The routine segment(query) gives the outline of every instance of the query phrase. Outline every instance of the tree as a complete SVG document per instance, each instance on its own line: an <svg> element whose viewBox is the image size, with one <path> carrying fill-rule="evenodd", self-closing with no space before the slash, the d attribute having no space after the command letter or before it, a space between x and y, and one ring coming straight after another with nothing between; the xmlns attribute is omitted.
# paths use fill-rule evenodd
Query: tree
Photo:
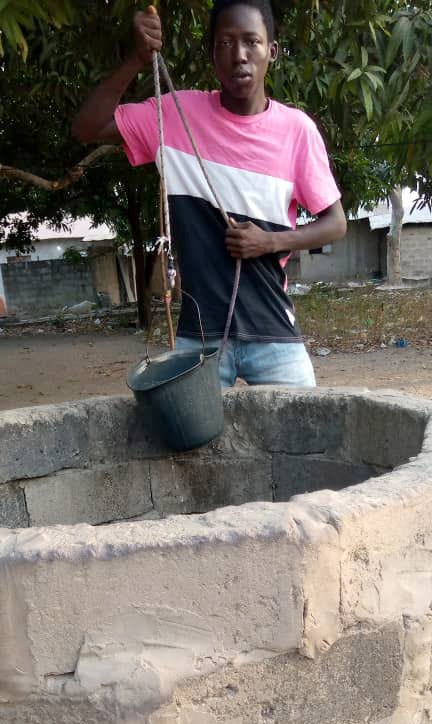
<svg viewBox="0 0 432 724"><path fill-rule="evenodd" d="M327 140L347 210L355 210L361 204L371 206L388 195L398 184L419 187L429 202L432 197L431 85L432 3L420 0L413 6L403 0L360 0L354 5L346 0L297 0L287 7L283 0L274 2L283 51L268 80L274 97L307 110L318 120ZM65 170L74 168L87 152L69 138L69 123L86 92L123 56L130 43L130 21L136 4L131 0L75 2L67 17L56 19L64 25L59 29L49 23L46 9L49 2L22 0L21 6L40 6L34 13L37 31L24 23L22 14L15 19L28 41L27 59L24 64L25 46L15 41L10 45L11 32L7 32L0 86L0 162L54 179L65 176ZM143 240L156 233L157 180L151 170L132 170L120 155L107 155L85 173L79 183L53 194L18 181L0 180L0 220L13 211L29 209L28 223L16 231L13 243L31 242L31 230L41 219L60 224L66 213L76 215L89 214L95 222L106 221L122 236L129 230L133 237L138 272L148 280L152 259L143 248ZM177 87L207 87L211 83L203 30L211 2L165 0L160 7L165 29L165 56ZM143 73L129 90L128 100L139 100L153 92L151 73ZM140 293L140 320L146 323L145 298ZM21 5L14 2L5 4L8 12ZM54 4L67 10L67 2Z"/></svg>
<svg viewBox="0 0 432 724"><path fill-rule="evenodd" d="M76 3L72 22L61 29L54 29L45 22L39 23L38 33L28 32L28 50L26 60L15 49L7 48L4 57L4 72L0 77L0 95L2 99L0 114L0 187L2 194L0 205L0 228L10 221L10 214L29 211L26 220L21 219L9 232L8 242L21 249L33 245L34 231L42 220L61 226L66 215L78 216L89 215L95 223L104 222L114 228L120 241L133 240L140 326L148 326L150 315L149 285L156 256L147 251L145 242L158 236L158 179L153 168L132 169L122 154L103 153L107 157L96 156L97 164L89 167L77 186L71 185L81 177L78 164L86 152L71 138L69 129L72 118L86 93L122 56L130 43L129 36L134 3L120 1L108 4L102 0ZM202 31L193 8L180 8L171 24L173 54L176 59L176 69L183 79L189 74L200 75L202 64L191 69L190 55L194 58L202 47ZM139 100L153 92L152 73L143 73L129 90L128 100ZM180 45L179 38L187 35L191 36L186 46ZM54 189L51 183L60 176L62 180ZM41 182L42 168L46 178L46 183ZM17 168L26 172L17 174ZM30 178L29 173L40 178Z"/></svg>
<svg viewBox="0 0 432 724"><path fill-rule="evenodd" d="M70 0L3 0L0 6L0 55L4 55L4 45L2 41L3 35L9 46L20 52L25 60L28 52L28 45L25 34L34 30L38 20L59 27L63 24L70 22L72 15L72 6Z"/></svg>

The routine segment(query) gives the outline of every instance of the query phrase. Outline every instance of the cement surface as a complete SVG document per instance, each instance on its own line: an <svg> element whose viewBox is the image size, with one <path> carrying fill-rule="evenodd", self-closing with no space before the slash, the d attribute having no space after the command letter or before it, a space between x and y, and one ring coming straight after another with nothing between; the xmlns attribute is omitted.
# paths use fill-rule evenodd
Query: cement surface
<svg viewBox="0 0 432 724"><path fill-rule="evenodd" d="M373 393L345 390L301 392L267 388L229 392L225 398L226 426L222 437L202 450L169 461L160 441L155 441L128 399L116 398L43 409L0 416L0 430L11 442L1 460L3 491L27 490L27 486L55 484L44 496L53 503L52 490L62 499L58 480L70 479L69 506L86 490L92 494L88 471L128 470L127 465L138 466L129 504L114 485L110 498L128 514L155 502L152 491L159 491L159 499L183 505L182 498L192 490L188 505L198 504L200 485L216 506L221 501L241 502L244 493L270 495L264 484L279 466L279 483L289 486L280 469L301 456L337 458L337 490L322 489L298 495L283 503L253 502L189 516L173 515L164 520L148 520L156 511L138 511L146 520L97 526L84 524L0 530L0 722L23 724L73 723L176 724L291 724L424 724L432 714L430 695L432 640L431 622L432 578L432 403L391 392ZM344 465L380 474L343 489L339 475ZM14 469L21 434L29 449ZM223 480L230 470L237 484L227 491ZM196 465L196 478L185 476L186 464ZM139 483L143 469L149 472L142 487ZM145 487L154 474L154 486Z"/></svg>

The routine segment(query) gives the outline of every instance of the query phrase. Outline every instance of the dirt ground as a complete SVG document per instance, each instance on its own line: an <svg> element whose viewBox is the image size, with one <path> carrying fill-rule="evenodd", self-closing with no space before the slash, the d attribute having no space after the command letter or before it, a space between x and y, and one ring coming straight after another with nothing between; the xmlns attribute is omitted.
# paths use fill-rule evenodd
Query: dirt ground
<svg viewBox="0 0 432 724"><path fill-rule="evenodd" d="M128 394L125 380L126 372L131 365L143 357L145 348L142 336L129 331L121 331L111 335L97 334L86 335L54 334L38 334L0 338L0 410L72 400L99 395ZM367 352L333 352L326 357L312 356L319 386L356 386L373 388L392 388L432 398L432 348L418 349L409 347L405 349L391 347ZM153 347L154 354L159 350Z"/></svg>

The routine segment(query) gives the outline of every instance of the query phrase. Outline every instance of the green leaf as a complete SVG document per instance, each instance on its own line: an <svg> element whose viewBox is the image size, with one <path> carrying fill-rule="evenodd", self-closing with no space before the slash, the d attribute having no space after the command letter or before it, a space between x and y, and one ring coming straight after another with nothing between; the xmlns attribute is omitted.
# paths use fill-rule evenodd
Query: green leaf
<svg viewBox="0 0 432 724"><path fill-rule="evenodd" d="M382 88L385 87L381 78L368 71L367 70L364 74L364 75L370 82L375 92L379 87Z"/></svg>
<svg viewBox="0 0 432 724"><path fill-rule="evenodd" d="M359 78L362 74L362 70L358 68L356 68L348 77L346 82L348 83Z"/></svg>
<svg viewBox="0 0 432 724"><path fill-rule="evenodd" d="M405 16L401 16L394 25L393 28L386 52L386 65L387 67L392 64L395 59L397 54L399 51L404 40L405 35L410 32L411 28L410 20Z"/></svg>
<svg viewBox="0 0 432 724"><path fill-rule="evenodd" d="M419 50L417 50L408 66L407 71L407 75L411 75L417 67L421 60L421 54Z"/></svg>
<svg viewBox="0 0 432 724"><path fill-rule="evenodd" d="M364 106L365 108L367 119L369 122L372 118L373 112L373 102L369 87L365 79L361 77L360 82L361 88Z"/></svg>
<svg viewBox="0 0 432 724"><path fill-rule="evenodd" d="M405 62L407 62L412 53L414 45L414 34L413 27L412 23L409 23L409 27L403 36L403 54Z"/></svg>
<svg viewBox="0 0 432 724"><path fill-rule="evenodd" d="M16 51L20 51L24 59L26 59L28 51L28 47L20 27L12 15L11 17L6 16L2 21L3 31L8 42Z"/></svg>
<svg viewBox="0 0 432 724"><path fill-rule="evenodd" d="M365 47L362 47L361 50L362 67L365 68L367 67L368 61L369 58L368 53Z"/></svg>
<svg viewBox="0 0 432 724"><path fill-rule="evenodd" d="M369 65L368 68L368 70L377 73L377 72L385 74L387 71L383 68L381 66L373 65Z"/></svg>

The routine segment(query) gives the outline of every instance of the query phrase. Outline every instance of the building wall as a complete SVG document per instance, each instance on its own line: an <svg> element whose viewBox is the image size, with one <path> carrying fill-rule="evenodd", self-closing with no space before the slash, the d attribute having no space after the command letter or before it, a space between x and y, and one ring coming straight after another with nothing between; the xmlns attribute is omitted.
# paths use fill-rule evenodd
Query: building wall
<svg viewBox="0 0 432 724"><path fill-rule="evenodd" d="M120 304L121 300L120 296L119 279L115 254L111 251L90 258L90 265L93 272L95 286L97 291L109 296L111 303L116 305Z"/></svg>
<svg viewBox="0 0 432 724"><path fill-rule="evenodd" d="M89 244L83 244L81 239L66 239L60 237L56 239L50 239L37 241L33 250L28 253L31 261L44 261L54 259L61 259L64 253L68 248L73 247L81 248L86 251ZM0 264L6 263L8 258L16 256L16 252L12 249L0 248Z"/></svg>
<svg viewBox="0 0 432 724"><path fill-rule="evenodd" d="M0 267L2 273L5 292L7 309L9 314L36 314L61 310L64 306L78 303L86 300L95 301L96 297L92 274L89 264L85 259L78 269L62 260L53 260L49 261L26 262L3 264Z"/></svg>
<svg viewBox="0 0 432 724"><path fill-rule="evenodd" d="M432 224L410 224L405 226L402 231L401 244L401 261L402 275L404 278L427 277L432 277Z"/></svg>
<svg viewBox="0 0 432 724"><path fill-rule="evenodd" d="M291 264L287 274L293 278L301 278L304 282L325 281L341 281L358 278L363 279L378 276L382 273L382 264L380 256L380 231L370 231L368 219L349 222L347 233L343 240L331 244L331 253L313 254L303 250L300 254L300 271Z"/></svg>
<svg viewBox="0 0 432 724"><path fill-rule="evenodd" d="M7 311L6 303L4 286L2 273L1 270L1 265L0 268L0 317L6 315Z"/></svg>

